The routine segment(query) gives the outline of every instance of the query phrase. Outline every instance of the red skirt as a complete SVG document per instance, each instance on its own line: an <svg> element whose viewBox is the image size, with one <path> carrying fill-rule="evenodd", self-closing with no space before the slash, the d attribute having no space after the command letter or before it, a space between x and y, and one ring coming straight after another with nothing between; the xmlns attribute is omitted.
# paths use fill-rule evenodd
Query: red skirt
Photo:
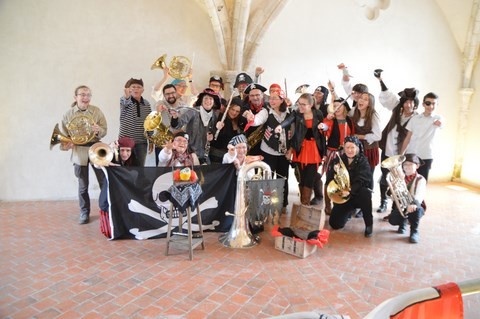
<svg viewBox="0 0 480 319"><path fill-rule="evenodd" d="M380 160L379 152L379 148L377 146L376 148L366 149L364 151L365 156L366 156L371 167L373 169L379 164Z"/></svg>
<svg viewBox="0 0 480 319"><path fill-rule="evenodd" d="M321 163L322 160L318 151L318 150L315 139L310 139L312 140L304 140L302 144L301 150L299 154L298 153L297 155L295 150L293 150L293 162L297 162L303 164L303 165L310 164L317 164Z"/></svg>

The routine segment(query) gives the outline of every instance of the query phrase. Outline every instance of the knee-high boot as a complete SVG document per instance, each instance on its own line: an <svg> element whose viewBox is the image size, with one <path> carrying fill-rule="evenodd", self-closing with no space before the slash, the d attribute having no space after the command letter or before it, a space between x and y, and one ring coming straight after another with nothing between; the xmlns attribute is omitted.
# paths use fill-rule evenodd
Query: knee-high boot
<svg viewBox="0 0 480 319"><path fill-rule="evenodd" d="M325 185L324 192L324 202L325 206L324 211L325 209L325 214L330 215L331 215L331 201L328 195L327 191L327 187Z"/></svg>
<svg viewBox="0 0 480 319"><path fill-rule="evenodd" d="M321 179L321 175L318 173L317 172L314 182L313 190L314 194L314 198L311 200L310 204L313 205L319 205L321 202L323 198L323 183Z"/></svg>
<svg viewBox="0 0 480 319"><path fill-rule="evenodd" d="M312 188L307 187L303 186L301 190L301 197L300 199L302 204L305 205L310 205L310 201L312 193Z"/></svg>

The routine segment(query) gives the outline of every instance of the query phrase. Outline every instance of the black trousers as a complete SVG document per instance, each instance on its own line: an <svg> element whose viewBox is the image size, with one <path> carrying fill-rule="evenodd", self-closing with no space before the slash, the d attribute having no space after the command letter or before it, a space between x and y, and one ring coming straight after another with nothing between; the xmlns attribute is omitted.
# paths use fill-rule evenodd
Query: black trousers
<svg viewBox="0 0 480 319"><path fill-rule="evenodd" d="M332 209L329 221L330 226L334 229L338 229L343 228L349 219L353 210L359 208L362 210L365 226L369 226L373 225L372 206L372 194L370 190L366 187L362 187L356 195L351 197L346 203L340 204L335 203Z"/></svg>
<svg viewBox="0 0 480 319"><path fill-rule="evenodd" d="M407 218L404 218L400 213L396 207L394 208L389 216L389 223L392 225L401 225L405 223L407 219L411 226L412 231L413 230L417 230L419 225L420 219L424 214L424 210L421 206L417 208L417 210L407 215Z"/></svg>

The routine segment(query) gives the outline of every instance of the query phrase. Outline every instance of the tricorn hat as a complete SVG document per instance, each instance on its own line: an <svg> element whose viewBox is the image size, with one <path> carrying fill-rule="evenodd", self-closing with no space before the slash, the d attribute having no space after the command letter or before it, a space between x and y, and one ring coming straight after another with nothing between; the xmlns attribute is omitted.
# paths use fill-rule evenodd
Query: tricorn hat
<svg viewBox="0 0 480 319"><path fill-rule="evenodd" d="M405 88L404 90L398 93L399 96L407 100L414 100L418 97L419 91L414 88Z"/></svg>
<svg viewBox="0 0 480 319"><path fill-rule="evenodd" d="M253 83L253 81L251 77L248 74L244 73L239 73L236 78L234 85L234 88L236 88L239 84L244 83L249 84Z"/></svg>
<svg viewBox="0 0 480 319"><path fill-rule="evenodd" d="M259 91L264 92L268 90L263 86L259 84L255 83L251 83L245 88L244 92L245 94L249 94L251 90L256 89L261 90Z"/></svg>

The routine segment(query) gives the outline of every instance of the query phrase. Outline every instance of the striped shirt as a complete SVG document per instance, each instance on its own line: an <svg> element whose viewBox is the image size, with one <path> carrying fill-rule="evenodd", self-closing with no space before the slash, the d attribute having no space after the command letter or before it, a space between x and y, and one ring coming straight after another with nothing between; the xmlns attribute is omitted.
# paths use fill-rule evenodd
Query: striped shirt
<svg viewBox="0 0 480 319"><path fill-rule="evenodd" d="M144 144L148 142L144 134L144 122L146 118L151 112L151 107L149 102L142 97L140 102L130 97L128 99L123 96L120 99L120 121L119 138L124 137L128 137L133 138L136 144Z"/></svg>

